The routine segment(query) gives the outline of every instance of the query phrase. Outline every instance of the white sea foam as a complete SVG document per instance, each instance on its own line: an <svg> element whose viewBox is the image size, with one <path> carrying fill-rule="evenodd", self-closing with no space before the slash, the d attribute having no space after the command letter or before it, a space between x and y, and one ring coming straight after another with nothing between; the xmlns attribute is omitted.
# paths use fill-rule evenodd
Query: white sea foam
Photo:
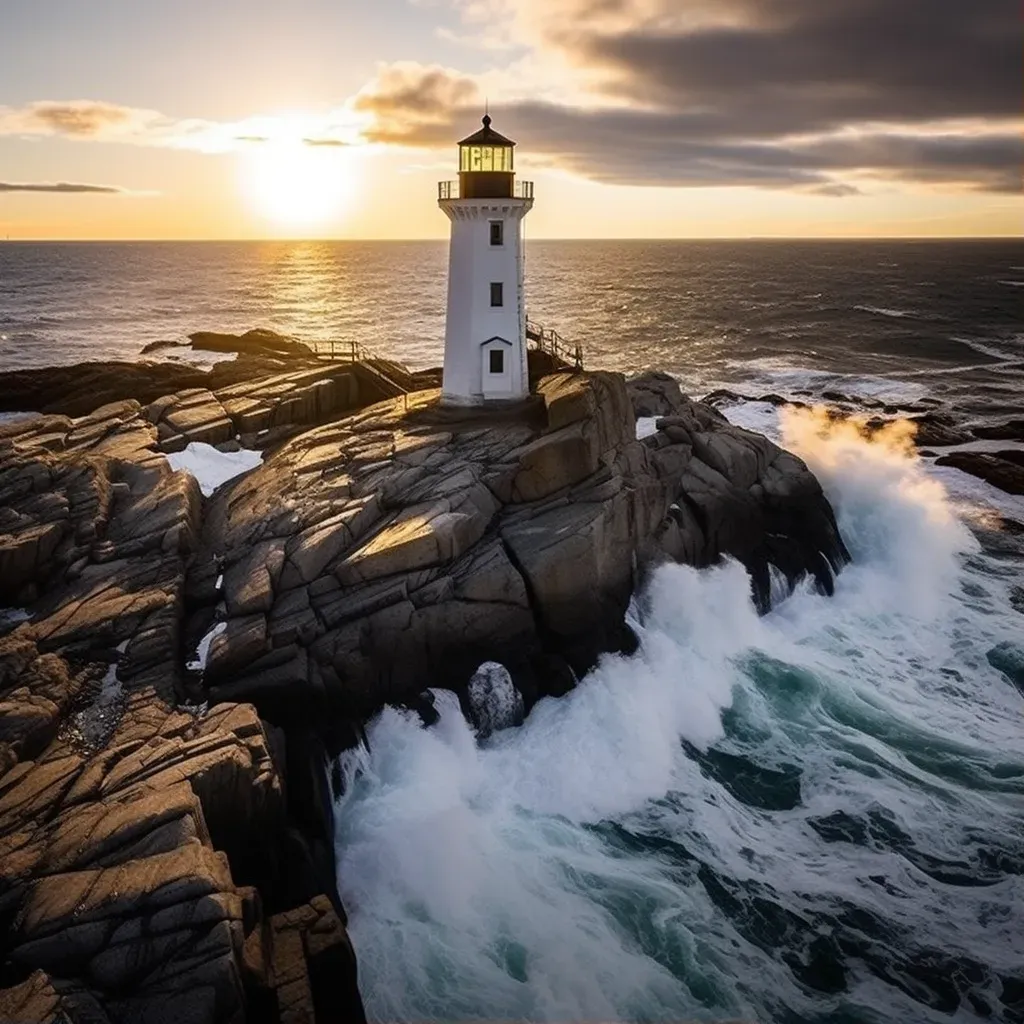
<svg viewBox="0 0 1024 1024"><path fill-rule="evenodd" d="M717 407L732 424L767 436L774 440L779 438L779 407L771 403L756 401L745 401L732 404L723 404Z"/></svg>
<svg viewBox="0 0 1024 1024"><path fill-rule="evenodd" d="M925 384L903 379L915 375L911 372L900 371L900 378L865 375L855 376L797 366L777 357L766 357L757 359L728 361L727 365L739 371L757 373L757 379L741 388L747 392L767 392L778 391L788 396L800 391L815 392L834 390L855 397L875 399L892 403L914 401L929 395L929 389ZM724 383L724 387L731 389L735 384Z"/></svg>
<svg viewBox="0 0 1024 1024"><path fill-rule="evenodd" d="M890 318L904 318L916 315L911 311L876 306L867 304L853 305L853 309Z"/></svg>
<svg viewBox="0 0 1024 1024"><path fill-rule="evenodd" d="M167 460L173 470L184 470L195 477L203 494L209 496L219 487L231 479L252 470L261 464L263 456L261 452L244 449L234 452L222 452L209 444L191 441L183 451L166 455Z"/></svg>
<svg viewBox="0 0 1024 1024"><path fill-rule="evenodd" d="M659 417L638 417L636 421L636 436L638 440L654 434L657 430L657 421Z"/></svg>
<svg viewBox="0 0 1024 1024"><path fill-rule="evenodd" d="M803 587L768 616L757 618L743 569L733 562L701 572L677 565L660 568L633 607L641 647L633 657L607 657L567 698L541 701L519 729L504 730L479 747L452 694L436 693L440 724L425 730L415 715L387 709L369 727L370 748L346 760L352 781L338 809L338 878L360 964L361 985L372 1019L668 1019L684 1017L825 1018L835 1004L797 984L777 951L756 941L712 898L700 864L728 882L731 900L746 907L748 883L814 932L816 916L841 903L891 922L890 944L902 930L953 955L971 955L997 972L1014 970L1014 918L984 913L987 889L959 888L955 899L883 844L826 843L807 823L811 815L884 813L931 856L962 859L977 833L1005 834L1017 806L998 787L1024 768L1020 693L985 660L985 650L1019 636L1019 614L1007 609L1005 572L988 571L974 541L897 426L869 443L851 426L786 409L779 424L785 440L816 470L832 498L855 562L841 574L832 600ZM699 752L714 746L768 766L791 764L800 768L799 804L771 813L749 806L700 767L679 740ZM939 1021L947 1018L861 968L843 1004L880 1019ZM999 905L1024 907L1024 884L1012 877L999 884ZM896 896L868 879L884 875Z"/></svg>
<svg viewBox="0 0 1024 1024"><path fill-rule="evenodd" d="M212 626L208 632L203 636L198 645L194 657L187 663L186 668L190 671L201 671L205 670L209 655L210 648L215 638L225 632L227 627L227 622L218 622Z"/></svg>
<svg viewBox="0 0 1024 1024"><path fill-rule="evenodd" d="M17 608L0 608L0 633L6 633L12 630L21 624L31 619L31 614L27 609Z"/></svg>
<svg viewBox="0 0 1024 1024"><path fill-rule="evenodd" d="M0 412L0 426L7 424L25 421L40 415L39 413L14 411L12 412Z"/></svg>

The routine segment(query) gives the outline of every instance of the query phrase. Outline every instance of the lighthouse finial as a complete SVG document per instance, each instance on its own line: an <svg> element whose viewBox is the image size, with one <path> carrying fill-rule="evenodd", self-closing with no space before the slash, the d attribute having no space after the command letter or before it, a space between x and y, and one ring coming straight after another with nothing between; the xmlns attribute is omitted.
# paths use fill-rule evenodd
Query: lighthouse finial
<svg viewBox="0 0 1024 1024"><path fill-rule="evenodd" d="M485 96L485 113L482 119L482 122L485 128L489 127L491 123L491 119L489 113L489 98Z"/></svg>

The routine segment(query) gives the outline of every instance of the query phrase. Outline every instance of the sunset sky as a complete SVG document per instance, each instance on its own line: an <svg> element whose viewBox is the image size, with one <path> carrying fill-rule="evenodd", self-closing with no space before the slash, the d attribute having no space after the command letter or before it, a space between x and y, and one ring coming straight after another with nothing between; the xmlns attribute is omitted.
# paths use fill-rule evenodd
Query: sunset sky
<svg viewBox="0 0 1024 1024"><path fill-rule="evenodd" d="M455 141L478 127L486 97L497 129L517 140L517 172L537 184L532 237L997 235L1022 233L1021 21L1018 0L275 0L0 0L0 234L18 238L416 238L445 236L449 224L436 208L436 181L456 175Z"/></svg>

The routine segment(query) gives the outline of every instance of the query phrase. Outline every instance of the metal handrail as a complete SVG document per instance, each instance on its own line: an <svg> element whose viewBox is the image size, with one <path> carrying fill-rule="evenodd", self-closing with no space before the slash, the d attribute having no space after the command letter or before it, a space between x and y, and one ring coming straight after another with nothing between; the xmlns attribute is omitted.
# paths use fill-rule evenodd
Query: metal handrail
<svg viewBox="0 0 1024 1024"><path fill-rule="evenodd" d="M313 349L314 354L320 357L339 362L357 362L377 357L364 348L358 341L312 340L304 343Z"/></svg>
<svg viewBox="0 0 1024 1024"><path fill-rule="evenodd" d="M457 180L438 181L438 201L455 200L460 198L460 184ZM518 180L514 184L513 194L510 198L534 200L534 181Z"/></svg>
<svg viewBox="0 0 1024 1024"><path fill-rule="evenodd" d="M549 354L578 370L583 370L583 349L580 344L570 345L553 329L546 328L527 318L525 330L528 342L533 340L535 349Z"/></svg>

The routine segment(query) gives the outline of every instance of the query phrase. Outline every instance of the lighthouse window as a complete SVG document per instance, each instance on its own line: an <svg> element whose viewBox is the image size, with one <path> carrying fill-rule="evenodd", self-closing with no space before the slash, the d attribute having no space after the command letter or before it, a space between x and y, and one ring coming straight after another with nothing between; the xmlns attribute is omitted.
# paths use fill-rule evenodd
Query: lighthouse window
<svg viewBox="0 0 1024 1024"><path fill-rule="evenodd" d="M503 282L492 282L490 285L490 305L493 307L499 307L503 306Z"/></svg>
<svg viewBox="0 0 1024 1024"><path fill-rule="evenodd" d="M459 152L461 172L492 172L507 173L513 171L513 151L511 147L503 146L461 146Z"/></svg>
<svg viewBox="0 0 1024 1024"><path fill-rule="evenodd" d="M490 246L503 246L503 221L489 221L490 235Z"/></svg>
<svg viewBox="0 0 1024 1024"><path fill-rule="evenodd" d="M492 374L502 374L504 371L504 352L499 349L493 349L489 351L489 372Z"/></svg>

